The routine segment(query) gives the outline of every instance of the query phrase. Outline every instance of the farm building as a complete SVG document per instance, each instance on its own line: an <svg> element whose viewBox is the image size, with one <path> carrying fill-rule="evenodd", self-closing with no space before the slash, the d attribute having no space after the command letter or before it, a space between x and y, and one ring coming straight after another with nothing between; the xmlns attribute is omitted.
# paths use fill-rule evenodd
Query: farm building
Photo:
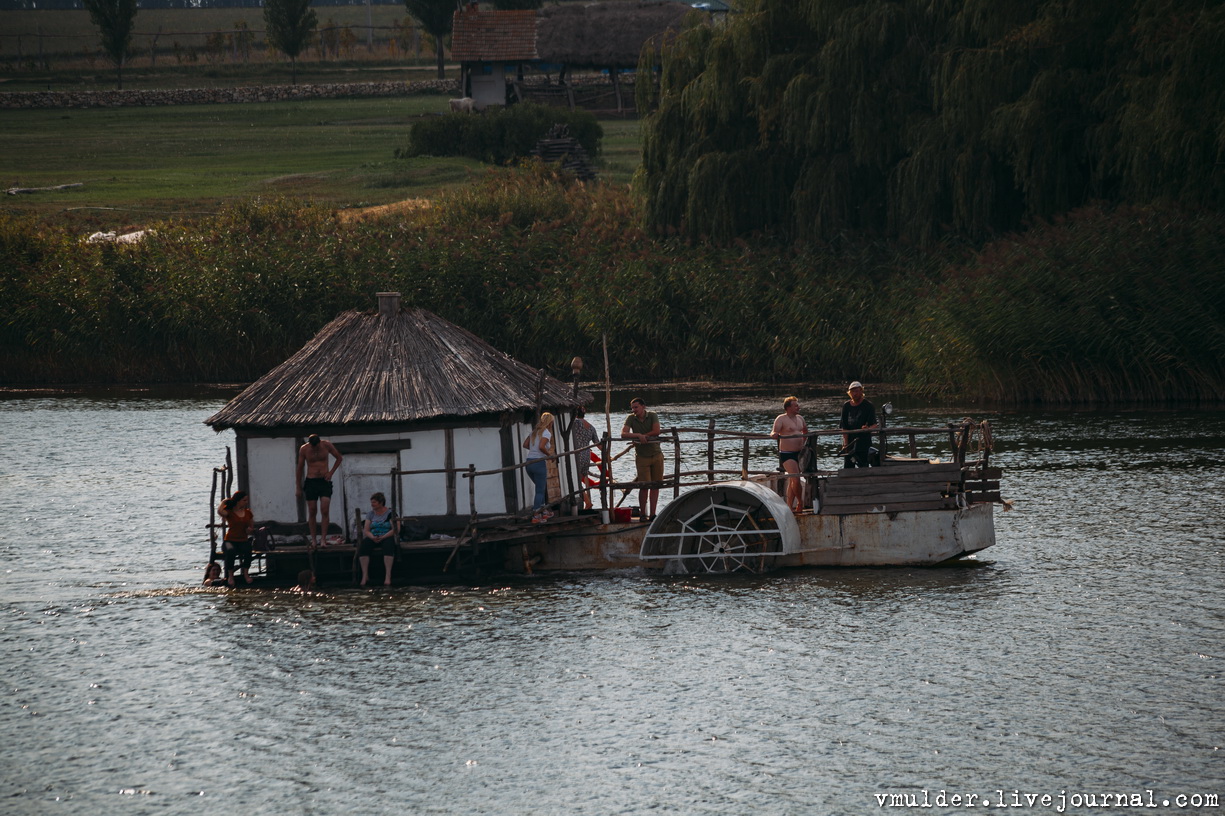
<svg viewBox="0 0 1225 816"><path fill-rule="evenodd" d="M508 86L516 98L585 107L632 108L632 92L625 94L620 83L620 73L636 70L641 52L648 43L659 49L667 37L679 33L689 16L698 14L687 4L666 1L638 2L629 0L585 4L576 3L545 7L537 11L515 11L480 10L473 4L454 12L451 56L460 63L464 93L474 99L478 108L505 104ZM575 101L578 90L563 79L578 72L608 72L610 87L596 99ZM562 83L551 87L523 82L526 71L557 74Z"/></svg>

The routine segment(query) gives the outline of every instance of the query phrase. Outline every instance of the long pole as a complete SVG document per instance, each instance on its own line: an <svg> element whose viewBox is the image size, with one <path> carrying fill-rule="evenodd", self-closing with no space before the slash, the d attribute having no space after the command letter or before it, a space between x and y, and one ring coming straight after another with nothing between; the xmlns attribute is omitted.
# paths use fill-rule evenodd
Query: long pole
<svg viewBox="0 0 1225 816"><path fill-rule="evenodd" d="M606 435L611 438L611 385L609 363L607 340L607 335L605 331L602 336L603 348L603 355L605 371L605 380L606 402L605 412L606 414Z"/></svg>

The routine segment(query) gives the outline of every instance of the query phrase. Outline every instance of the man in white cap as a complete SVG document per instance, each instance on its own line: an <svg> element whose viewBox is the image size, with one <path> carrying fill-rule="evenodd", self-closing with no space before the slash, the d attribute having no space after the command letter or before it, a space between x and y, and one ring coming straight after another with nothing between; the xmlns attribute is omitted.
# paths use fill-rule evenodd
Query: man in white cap
<svg viewBox="0 0 1225 816"><path fill-rule="evenodd" d="M849 400L843 404L840 424L840 428L847 431L877 428L877 420L874 405L864 398L864 389L861 382L855 380L848 387ZM843 433L844 468L865 467L869 466L871 438L870 433L850 434Z"/></svg>

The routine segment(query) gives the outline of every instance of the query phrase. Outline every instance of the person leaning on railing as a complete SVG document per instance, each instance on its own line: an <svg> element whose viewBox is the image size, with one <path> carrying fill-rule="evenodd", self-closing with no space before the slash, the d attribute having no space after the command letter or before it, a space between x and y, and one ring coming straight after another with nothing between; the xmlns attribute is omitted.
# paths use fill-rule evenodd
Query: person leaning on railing
<svg viewBox="0 0 1225 816"><path fill-rule="evenodd" d="M864 388L860 382L854 381L848 387L849 400L843 404L840 427L845 430L867 430L876 429L878 425L874 405L864 398ZM843 434L844 469L868 467L870 463L871 451L871 434L867 433Z"/></svg>
<svg viewBox="0 0 1225 816"><path fill-rule="evenodd" d="M621 433L621 439L634 442L637 472L636 481L643 483L663 481L664 459L658 440L661 430L657 414L646 409L645 402L640 398L635 398L630 402L631 412L627 417ZM659 491L658 487L648 488L644 487L639 489L639 516L641 521L651 521L656 514Z"/></svg>

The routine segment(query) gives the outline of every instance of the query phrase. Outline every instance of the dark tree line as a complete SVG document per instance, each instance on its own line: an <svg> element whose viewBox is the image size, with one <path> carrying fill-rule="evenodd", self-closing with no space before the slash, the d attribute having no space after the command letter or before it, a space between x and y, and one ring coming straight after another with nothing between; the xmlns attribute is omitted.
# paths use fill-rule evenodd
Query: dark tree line
<svg viewBox="0 0 1225 816"><path fill-rule="evenodd" d="M650 225L723 240L760 231L799 241L822 241L850 232L929 242L950 234L980 238L1092 202L1174 201L1191 208L1225 207L1225 4L1220 0L1078 0L1072 3L1031 0L751 0L722 27L694 26L664 49L657 100L651 83L639 83L640 105L659 104L644 126L644 165L639 184ZM653 66L649 48L641 67Z"/></svg>

